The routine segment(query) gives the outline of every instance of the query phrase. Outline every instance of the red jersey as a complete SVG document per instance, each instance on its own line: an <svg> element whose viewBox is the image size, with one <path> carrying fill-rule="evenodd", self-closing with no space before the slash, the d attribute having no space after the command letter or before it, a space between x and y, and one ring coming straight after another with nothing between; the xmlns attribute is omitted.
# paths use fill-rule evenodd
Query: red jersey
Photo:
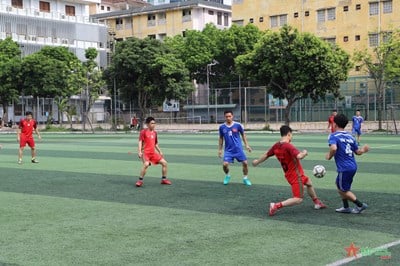
<svg viewBox="0 0 400 266"><path fill-rule="evenodd" d="M144 145L143 144L144 153L146 154L150 154L155 152L155 147L158 143L157 136L157 132L153 130L154 131L152 131L148 129L143 129L140 133L139 137L139 141L142 141Z"/></svg>
<svg viewBox="0 0 400 266"><path fill-rule="evenodd" d="M33 132L37 127L37 122L33 119L28 121L28 120L21 118L20 122L19 123L19 127L21 131L21 135L22 134L27 138L32 138L33 136Z"/></svg>
<svg viewBox="0 0 400 266"><path fill-rule="evenodd" d="M266 154L269 157L275 155L279 162L280 162L286 178L289 182L289 184L291 180L297 180L299 177L305 175L300 161L296 156L300 153L295 146L289 143L283 142L276 142L270 149Z"/></svg>
<svg viewBox="0 0 400 266"><path fill-rule="evenodd" d="M333 115L329 116L328 121L328 122L331 129L332 134L334 131L335 133L334 126L334 117L336 116Z"/></svg>

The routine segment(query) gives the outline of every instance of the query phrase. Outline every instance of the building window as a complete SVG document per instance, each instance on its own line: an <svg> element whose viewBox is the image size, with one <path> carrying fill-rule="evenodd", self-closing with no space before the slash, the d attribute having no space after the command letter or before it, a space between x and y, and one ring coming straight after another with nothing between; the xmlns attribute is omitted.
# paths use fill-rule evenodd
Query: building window
<svg viewBox="0 0 400 266"><path fill-rule="evenodd" d="M224 13L224 26L229 26L229 17L228 13Z"/></svg>
<svg viewBox="0 0 400 266"><path fill-rule="evenodd" d="M287 15L285 14L286 15L282 15L272 16L270 18L270 24L271 28L272 28L285 25L286 23L287 25Z"/></svg>
<svg viewBox="0 0 400 266"><path fill-rule="evenodd" d="M295 12L294 14L294 18L297 18L299 16L298 12Z"/></svg>
<svg viewBox="0 0 400 266"><path fill-rule="evenodd" d="M263 22L263 17L260 17L259 20L259 22Z"/></svg>
<svg viewBox="0 0 400 266"><path fill-rule="evenodd" d="M361 10L361 4L356 4L356 8L354 9L358 10Z"/></svg>
<svg viewBox="0 0 400 266"><path fill-rule="evenodd" d="M317 13L317 22L325 22L326 18L325 17L325 9L321 10L318 10Z"/></svg>
<svg viewBox="0 0 400 266"><path fill-rule="evenodd" d="M189 9L185 9L183 10L182 11L182 21L184 22L191 21L191 10Z"/></svg>
<svg viewBox="0 0 400 266"><path fill-rule="evenodd" d="M355 41L360 41L360 35L356 35L355 37Z"/></svg>
<svg viewBox="0 0 400 266"><path fill-rule="evenodd" d="M334 37L330 37L332 38L323 38L323 40L329 43L334 45L335 43L336 45L336 38Z"/></svg>
<svg viewBox="0 0 400 266"><path fill-rule="evenodd" d="M222 13L221 12L217 12L217 25L222 25Z"/></svg>
<svg viewBox="0 0 400 266"><path fill-rule="evenodd" d="M335 8L331 8L327 9L327 19L330 20L335 20L336 16L336 15L335 11L336 12Z"/></svg>
<svg viewBox="0 0 400 266"><path fill-rule="evenodd" d="M346 12L350 9L349 8L348 6L344 6L343 9L344 12Z"/></svg>
<svg viewBox="0 0 400 266"><path fill-rule="evenodd" d="M390 39L392 35L392 32L386 32L382 33L382 41L385 43L389 42Z"/></svg>
<svg viewBox="0 0 400 266"><path fill-rule="evenodd" d="M49 2L39 1L39 10L42 12L50 12L50 4Z"/></svg>
<svg viewBox="0 0 400 266"><path fill-rule="evenodd" d="M232 23L239 26L243 26L244 24L244 20L234 20L236 21L232 21Z"/></svg>
<svg viewBox="0 0 400 266"><path fill-rule="evenodd" d="M369 3L369 13L371 16L374 15L378 15L379 11L379 2L373 2Z"/></svg>
<svg viewBox="0 0 400 266"><path fill-rule="evenodd" d="M369 46L371 47L375 47L379 45L379 35L377 34L369 34Z"/></svg>
<svg viewBox="0 0 400 266"><path fill-rule="evenodd" d="M214 15L214 11L210 10L208 10L208 14L210 15Z"/></svg>
<svg viewBox="0 0 400 266"><path fill-rule="evenodd" d="M107 8L107 11L111 11L111 7L109 5Z"/></svg>
<svg viewBox="0 0 400 266"><path fill-rule="evenodd" d="M336 12L335 8L327 8L329 9L325 9L317 10L317 20L319 23L324 22L327 20L335 20L336 16L335 12Z"/></svg>
<svg viewBox="0 0 400 266"><path fill-rule="evenodd" d="M383 13L392 13L392 2L391 0L389 1L384 1L383 4Z"/></svg>
<svg viewBox="0 0 400 266"><path fill-rule="evenodd" d="M101 9L102 10L104 10L104 6L102 4Z"/></svg>
<svg viewBox="0 0 400 266"><path fill-rule="evenodd" d="M75 6L66 5L65 8L65 14L68 16L75 16Z"/></svg>
<svg viewBox="0 0 400 266"><path fill-rule="evenodd" d="M117 30L121 30L123 26L123 19L121 18L117 18L116 21L116 28Z"/></svg>
<svg viewBox="0 0 400 266"><path fill-rule="evenodd" d="M128 17L130 18L125 18L125 29L132 29L132 17Z"/></svg>
<svg viewBox="0 0 400 266"><path fill-rule="evenodd" d="M359 65L355 67L355 71L360 71L361 69L361 65L360 67Z"/></svg>
<svg viewBox="0 0 400 266"><path fill-rule="evenodd" d="M249 21L250 23L254 23L254 19L252 18L250 18Z"/></svg>
<svg viewBox="0 0 400 266"><path fill-rule="evenodd" d="M305 16L309 16L309 11L305 11Z"/></svg>
<svg viewBox="0 0 400 266"><path fill-rule="evenodd" d="M148 15L147 26L155 26L156 24L156 15L154 14L150 14Z"/></svg>
<svg viewBox="0 0 400 266"><path fill-rule="evenodd" d="M348 42L348 36L344 36L343 40L344 42Z"/></svg>
<svg viewBox="0 0 400 266"><path fill-rule="evenodd" d="M156 35L152 34L147 36L149 39L156 39Z"/></svg>
<svg viewBox="0 0 400 266"><path fill-rule="evenodd" d="M12 7L18 8L22 9L23 7L23 0L12 0L11 3Z"/></svg>

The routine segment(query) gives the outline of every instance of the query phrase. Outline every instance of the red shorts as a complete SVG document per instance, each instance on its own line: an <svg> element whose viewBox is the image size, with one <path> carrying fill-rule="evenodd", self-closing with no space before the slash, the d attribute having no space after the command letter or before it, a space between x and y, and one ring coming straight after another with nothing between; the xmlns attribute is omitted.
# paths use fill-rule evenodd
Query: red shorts
<svg viewBox="0 0 400 266"><path fill-rule="evenodd" d="M164 158L158 153L153 153L149 154L145 154L144 153L143 158L145 162L148 161L152 164L157 164Z"/></svg>
<svg viewBox="0 0 400 266"><path fill-rule="evenodd" d="M292 193L293 197L299 198L303 198L304 194L304 186L307 182L308 184L309 179L307 176L303 175L302 177L301 175L301 184L299 178L300 177L293 178L289 180L290 179L287 179L292 189Z"/></svg>
<svg viewBox="0 0 400 266"><path fill-rule="evenodd" d="M20 147L24 147L28 144L29 147L34 148L35 146L34 138L33 137L29 137L23 136L21 133L20 138Z"/></svg>

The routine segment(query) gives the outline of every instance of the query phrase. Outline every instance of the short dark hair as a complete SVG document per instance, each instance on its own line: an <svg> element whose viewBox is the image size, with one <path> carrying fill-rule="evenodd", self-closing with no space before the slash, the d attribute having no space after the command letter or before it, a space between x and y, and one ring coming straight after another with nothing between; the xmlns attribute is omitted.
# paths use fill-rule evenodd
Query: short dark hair
<svg viewBox="0 0 400 266"><path fill-rule="evenodd" d="M233 111L229 110L225 110L224 113L225 116L227 113L231 113L233 116Z"/></svg>
<svg viewBox="0 0 400 266"><path fill-rule="evenodd" d="M33 113L30 111L26 111L25 116L32 115L33 117Z"/></svg>
<svg viewBox="0 0 400 266"><path fill-rule="evenodd" d="M285 125L284 125L280 127L280 133L282 137L285 136L287 136L290 132L291 134L292 130L289 126Z"/></svg>
<svg viewBox="0 0 400 266"><path fill-rule="evenodd" d="M150 117L152 116L148 117L147 117L145 121L146 124L148 124L152 121L155 121L154 117Z"/></svg>
<svg viewBox="0 0 400 266"><path fill-rule="evenodd" d="M339 128L343 128L344 129L348 123L349 122L347 117L343 114L339 114L334 117L334 121Z"/></svg>
<svg viewBox="0 0 400 266"><path fill-rule="evenodd" d="M360 112L360 109L357 109L356 112Z"/></svg>
<svg viewBox="0 0 400 266"><path fill-rule="evenodd" d="M337 109L333 109L332 112L337 112Z"/></svg>

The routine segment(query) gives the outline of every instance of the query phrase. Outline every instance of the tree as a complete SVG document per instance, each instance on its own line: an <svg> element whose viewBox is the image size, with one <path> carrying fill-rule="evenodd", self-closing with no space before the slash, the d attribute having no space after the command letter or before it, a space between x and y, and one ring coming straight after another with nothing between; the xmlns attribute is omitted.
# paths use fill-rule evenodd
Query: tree
<svg viewBox="0 0 400 266"><path fill-rule="evenodd" d="M289 26L283 26L278 33L269 31L263 35L255 46L254 50L245 55L239 56L236 61L240 72L243 76L256 79L266 85L268 90L274 97L287 100L288 104L285 110L285 124L290 124L290 112L291 108L296 101L300 99L309 97L315 102L319 100L324 100L327 93L332 93L335 97L339 97L339 91L340 81L346 80L351 64L349 60L349 55L340 48L336 46L332 46L313 35L309 33L301 33Z"/></svg>
<svg viewBox="0 0 400 266"><path fill-rule="evenodd" d="M3 40L0 40L0 102L3 108L3 116L2 121L8 122L8 107L10 103L17 99L20 94L21 88L19 80L20 76L21 60L21 53L19 45L15 42L9 37Z"/></svg>
<svg viewBox="0 0 400 266"><path fill-rule="evenodd" d="M21 73L23 85L23 95L32 95L34 98L34 102L37 97L42 97L53 98L57 97L62 98L68 98L73 95L78 94L82 87L84 74L82 64L76 56L65 47L44 47L39 52L26 56L23 61Z"/></svg>
<svg viewBox="0 0 400 266"><path fill-rule="evenodd" d="M389 80L400 77L400 31L396 31L389 36L388 40L375 47L370 51L366 49L357 51L354 54L353 60L357 63L360 63L362 68L367 72L374 82L377 93L377 110L378 112L377 117L379 130L382 130L382 126L384 102L386 84Z"/></svg>
<svg viewBox="0 0 400 266"><path fill-rule="evenodd" d="M142 122L144 117L148 112L148 108L161 105L165 99L175 99L180 100L185 98L193 89L189 79L189 73L184 63L168 48L166 44L156 40L147 38L145 39L132 38L117 43L111 66L107 69L106 74L109 87L114 88L114 80L122 99L129 103L131 100L136 99L140 112L139 116Z"/></svg>

